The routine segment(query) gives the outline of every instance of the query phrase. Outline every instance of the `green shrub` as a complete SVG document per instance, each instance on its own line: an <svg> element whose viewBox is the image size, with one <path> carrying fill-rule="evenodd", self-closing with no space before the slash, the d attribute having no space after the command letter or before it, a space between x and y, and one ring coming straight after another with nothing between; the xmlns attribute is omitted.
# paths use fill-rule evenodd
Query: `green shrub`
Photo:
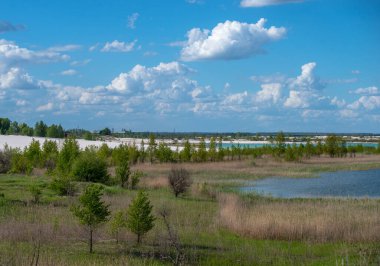
<svg viewBox="0 0 380 266"><path fill-rule="evenodd" d="M109 180L109 176L107 172L107 165L105 161L97 156L95 152L90 151L84 152L78 157L74 163L72 173L76 181L92 182L105 183Z"/></svg>
<svg viewBox="0 0 380 266"><path fill-rule="evenodd" d="M70 178L66 177L56 177L58 178L54 178L49 187L59 195L62 196L74 196L76 189L74 182L71 181Z"/></svg>

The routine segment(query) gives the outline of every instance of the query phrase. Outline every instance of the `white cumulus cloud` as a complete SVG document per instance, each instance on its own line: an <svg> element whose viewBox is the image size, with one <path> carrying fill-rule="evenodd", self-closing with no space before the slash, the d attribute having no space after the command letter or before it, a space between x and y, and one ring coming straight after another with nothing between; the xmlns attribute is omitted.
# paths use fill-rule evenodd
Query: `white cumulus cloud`
<svg viewBox="0 0 380 266"><path fill-rule="evenodd" d="M191 29L187 34L188 39L181 51L181 59L185 61L220 59L229 60L246 58L255 55L260 54L264 52L263 47L267 43L278 40L284 37L286 33L286 29L283 27L275 27L265 28L266 20L262 18L255 24L242 23L237 21L227 21L223 23L220 23L211 30L206 29L202 30L198 28Z"/></svg>

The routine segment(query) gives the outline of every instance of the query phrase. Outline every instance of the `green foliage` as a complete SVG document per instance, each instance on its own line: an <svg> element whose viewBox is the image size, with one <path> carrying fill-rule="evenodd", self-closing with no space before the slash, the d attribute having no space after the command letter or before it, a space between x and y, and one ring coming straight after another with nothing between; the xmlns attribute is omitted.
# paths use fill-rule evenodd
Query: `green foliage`
<svg viewBox="0 0 380 266"><path fill-rule="evenodd" d="M9 172L11 169L11 163L13 151L12 150L8 145L5 145L3 150L0 150L0 174Z"/></svg>
<svg viewBox="0 0 380 266"><path fill-rule="evenodd" d="M59 151L58 153L58 147L56 142L55 141L45 140L42 147L42 164L48 171L50 174L55 168L57 163Z"/></svg>
<svg viewBox="0 0 380 266"><path fill-rule="evenodd" d="M206 144L204 138L201 138L197 152L196 161L200 162L204 162L207 161L207 155Z"/></svg>
<svg viewBox="0 0 380 266"><path fill-rule="evenodd" d="M126 158L126 159L120 162L119 163L116 167L115 172L116 170L116 177L117 179L120 183L121 187L125 187L128 185L128 181L130 176L130 170L128 158Z"/></svg>
<svg viewBox="0 0 380 266"><path fill-rule="evenodd" d="M75 160L78 156L79 156L80 152L79 146L77 142L74 138L66 138L65 140L62 148L58 155L57 168L60 173L66 174L70 173Z"/></svg>
<svg viewBox="0 0 380 266"><path fill-rule="evenodd" d="M275 142L276 140L276 144L275 155L279 157L283 155L285 152L286 147L285 140L285 136L283 132L281 131L276 135Z"/></svg>
<svg viewBox="0 0 380 266"><path fill-rule="evenodd" d="M42 121L40 121L36 123L34 129L34 136L42 137L46 137L47 135L47 125Z"/></svg>
<svg viewBox="0 0 380 266"><path fill-rule="evenodd" d="M35 167L39 167L41 164L42 158L42 154L39 141L33 139L29 146L25 148L24 155L32 166Z"/></svg>
<svg viewBox="0 0 380 266"><path fill-rule="evenodd" d="M150 134L149 137L149 141L147 151L149 158L150 162L153 163L156 152L157 147L157 143L156 143L154 134Z"/></svg>
<svg viewBox="0 0 380 266"><path fill-rule="evenodd" d="M97 152L98 156L104 160L106 160L111 156L112 152L111 150L106 143L103 143L100 147Z"/></svg>
<svg viewBox="0 0 380 266"><path fill-rule="evenodd" d="M10 127L10 125L11 121L7 118L0 118L0 134L4 135L4 133L5 135Z"/></svg>
<svg viewBox="0 0 380 266"><path fill-rule="evenodd" d="M11 160L11 168L10 172L12 173L29 174L30 174L33 168L29 161L20 150L14 150Z"/></svg>
<svg viewBox="0 0 380 266"><path fill-rule="evenodd" d="M208 152L208 156L211 161L216 161L217 159L216 142L214 137L211 137L210 142L210 144Z"/></svg>
<svg viewBox="0 0 380 266"><path fill-rule="evenodd" d="M53 124L47 128L47 137L54 138L64 138L65 133L61 125L57 125Z"/></svg>
<svg viewBox="0 0 380 266"><path fill-rule="evenodd" d="M169 146L166 144L162 142L158 145L158 149L156 151L156 156L160 163L164 163L173 161L173 153Z"/></svg>
<svg viewBox="0 0 380 266"><path fill-rule="evenodd" d="M32 195L33 197L33 202L37 204L38 203L40 202L41 194L42 196L42 191L41 187L35 184L34 184L29 187L29 191Z"/></svg>
<svg viewBox="0 0 380 266"><path fill-rule="evenodd" d="M102 135L108 135L108 136L112 134L111 130L107 127L99 131L99 134Z"/></svg>
<svg viewBox="0 0 380 266"><path fill-rule="evenodd" d="M109 224L111 233L116 239L116 242L119 243L119 234L121 229L125 227L126 227L126 216L123 211L117 211L111 219Z"/></svg>
<svg viewBox="0 0 380 266"><path fill-rule="evenodd" d="M109 178L107 171L107 165L105 161L97 156L97 154L93 151L85 151L77 158L73 166L72 174L77 181L92 182L106 183Z"/></svg>
<svg viewBox="0 0 380 266"><path fill-rule="evenodd" d="M140 171L136 171L134 172L133 172L131 176L130 189L135 190L137 186L140 181L140 180L143 175L144 174Z"/></svg>
<svg viewBox="0 0 380 266"><path fill-rule="evenodd" d="M184 144L184 148L183 149L180 153L180 157L181 161L186 162L190 162L192 156L191 151L191 145L189 141L190 140L186 140Z"/></svg>
<svg viewBox="0 0 380 266"><path fill-rule="evenodd" d="M83 136L84 139L87 140L93 140L93 134L90 132L85 132Z"/></svg>
<svg viewBox="0 0 380 266"><path fill-rule="evenodd" d="M74 183L69 177L65 176L58 176L60 177L55 177L52 181L49 187L59 195L62 196L72 196L75 194L76 190L75 184Z"/></svg>
<svg viewBox="0 0 380 266"><path fill-rule="evenodd" d="M150 202L146 193L142 191L139 191L137 196L132 202L129 207L127 211L127 218L126 225L128 229L132 232L137 235L137 243L140 243L141 237L142 236L149 231L154 227L154 222L156 218L152 214L152 209L153 207Z"/></svg>
<svg viewBox="0 0 380 266"><path fill-rule="evenodd" d="M72 213L78 218L80 223L86 226L89 230L89 245L90 253L92 253L92 238L93 230L100 224L107 221L111 211L108 210L109 206L107 205L101 200L103 187L96 184L92 184L87 186L82 194L79 198L80 205L74 205L71 209Z"/></svg>

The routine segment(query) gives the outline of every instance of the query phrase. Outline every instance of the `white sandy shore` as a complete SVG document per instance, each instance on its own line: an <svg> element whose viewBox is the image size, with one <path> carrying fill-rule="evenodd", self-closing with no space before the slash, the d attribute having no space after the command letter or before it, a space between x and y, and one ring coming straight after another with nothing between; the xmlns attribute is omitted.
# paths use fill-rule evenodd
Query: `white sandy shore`
<svg viewBox="0 0 380 266"><path fill-rule="evenodd" d="M40 141L41 146L45 140L51 140L57 142L59 148L61 147L64 141L64 139L47 138L39 137L20 136L12 135L0 135L0 149L3 149L4 145L7 145L12 148L16 148L23 149L28 146L29 146L33 139ZM137 148L140 148L143 139L146 149L148 146L149 139L133 138L112 138L112 139L101 141L100 140L94 141L85 140L81 139L76 139L81 149L91 146L100 147L103 143L107 144L111 148L117 147L122 144L132 145L135 144ZM236 139L238 140L223 141L224 144L235 144L239 143L243 145L246 144L269 144L269 141L250 141L242 139ZM157 139L156 142L159 143L165 142L172 150L176 150L177 146L173 140L167 139ZM196 139L192 139L188 141L193 144L199 144L200 141ZM177 148L181 151L184 140L178 142L179 146L181 146ZM208 143L209 143L209 140L204 140Z"/></svg>

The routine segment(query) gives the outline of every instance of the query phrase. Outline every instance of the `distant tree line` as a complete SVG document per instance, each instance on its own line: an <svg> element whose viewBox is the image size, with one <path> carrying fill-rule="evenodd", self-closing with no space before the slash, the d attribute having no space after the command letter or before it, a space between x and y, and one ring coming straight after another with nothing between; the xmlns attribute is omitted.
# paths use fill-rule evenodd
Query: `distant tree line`
<svg viewBox="0 0 380 266"><path fill-rule="evenodd" d="M27 123L19 123L16 121L12 121L7 118L0 118L0 135L14 135L33 136L40 137L59 138L63 138L67 136L78 138L82 138L88 140L94 140L100 136L107 136L112 135L112 131L107 127L101 130L97 133L93 133L87 130L83 129L70 129L66 130L59 124L53 124L49 126L42 121L39 121L35 123L34 127L30 127Z"/></svg>

